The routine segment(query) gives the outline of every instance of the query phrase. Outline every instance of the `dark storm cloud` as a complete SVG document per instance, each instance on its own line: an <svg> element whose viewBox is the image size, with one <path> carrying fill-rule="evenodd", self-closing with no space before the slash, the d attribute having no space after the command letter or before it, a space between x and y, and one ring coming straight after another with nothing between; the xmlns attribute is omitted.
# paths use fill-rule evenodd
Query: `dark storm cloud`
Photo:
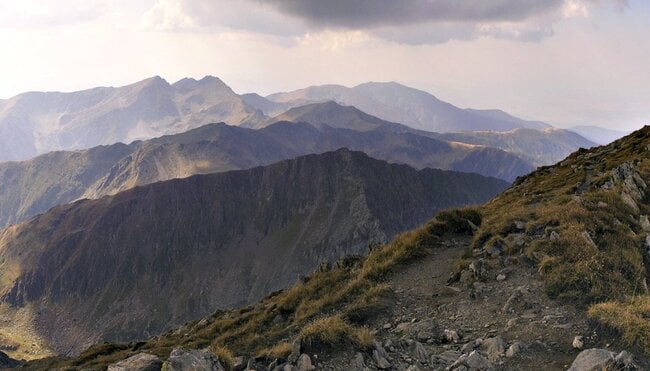
<svg viewBox="0 0 650 371"><path fill-rule="evenodd" d="M253 0L274 8L283 14L298 18L312 25L326 27L336 27L356 29L374 28L388 26L397 26L428 22L481 22L504 21L519 21L535 16L555 11L562 6L564 0L263 0Z"/></svg>

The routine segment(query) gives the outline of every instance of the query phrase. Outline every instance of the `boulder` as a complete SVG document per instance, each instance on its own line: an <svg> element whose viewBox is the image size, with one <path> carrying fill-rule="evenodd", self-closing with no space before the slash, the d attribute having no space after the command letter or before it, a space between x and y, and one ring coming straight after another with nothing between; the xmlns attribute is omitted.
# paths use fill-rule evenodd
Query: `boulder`
<svg viewBox="0 0 650 371"><path fill-rule="evenodd" d="M493 364L488 360L482 356L476 351L472 351L469 355L462 355L447 369L452 370L463 370L465 369L486 371L495 369Z"/></svg>
<svg viewBox="0 0 650 371"><path fill-rule="evenodd" d="M446 341L452 343L457 343L461 341L460 336L457 331L448 329L446 329L444 330L444 334Z"/></svg>
<svg viewBox="0 0 650 371"><path fill-rule="evenodd" d="M584 350L578 354L568 371L598 371L607 370L613 367L615 363L615 353L604 349L598 349L595 348Z"/></svg>
<svg viewBox="0 0 650 371"><path fill-rule="evenodd" d="M315 369L316 368L312 365L311 358L306 354L301 354L297 361L296 366L298 371L310 371Z"/></svg>
<svg viewBox="0 0 650 371"><path fill-rule="evenodd" d="M496 336L496 337L485 339L481 344L480 348L481 352L487 356L490 361L494 361L505 354L505 342L501 336Z"/></svg>
<svg viewBox="0 0 650 371"><path fill-rule="evenodd" d="M292 343L292 350L289 356L288 357L288 361L291 362L296 362L302 353L301 352L302 345L300 339L295 339Z"/></svg>
<svg viewBox="0 0 650 371"><path fill-rule="evenodd" d="M217 356L211 353L199 350L190 350L183 348L176 348L171 353L166 363L166 371L225 371Z"/></svg>
<svg viewBox="0 0 650 371"><path fill-rule="evenodd" d="M520 303L526 291L526 287L517 287L513 292L507 300L506 302L502 308L502 312L506 313L514 311L514 310L518 303Z"/></svg>
<svg viewBox="0 0 650 371"><path fill-rule="evenodd" d="M429 354L428 352L422 343L418 342L414 342L414 353L417 360L422 363L425 363L429 361Z"/></svg>
<svg viewBox="0 0 650 371"><path fill-rule="evenodd" d="M581 350L584 346L583 336L575 336L572 343L573 348Z"/></svg>
<svg viewBox="0 0 650 371"><path fill-rule="evenodd" d="M489 277L488 266L486 262L482 259L478 259L469 264L469 269L473 274L475 279L479 281L486 281Z"/></svg>
<svg viewBox="0 0 650 371"><path fill-rule="evenodd" d="M156 356L151 354L145 353L140 353L114 364L108 366L108 371L160 371L162 367L163 362Z"/></svg>
<svg viewBox="0 0 650 371"><path fill-rule="evenodd" d="M374 345L373 355L373 359L377 368L382 370L389 369L393 366L391 364L387 359L388 357L386 352L382 346L379 342L375 342Z"/></svg>
<svg viewBox="0 0 650 371"><path fill-rule="evenodd" d="M363 353L357 352L352 360L350 364L350 370L353 371L364 371L368 369L365 364Z"/></svg>
<svg viewBox="0 0 650 371"><path fill-rule="evenodd" d="M509 346L505 354L506 358L512 358L516 356L522 352L526 349L526 345L523 342L519 341L515 341L514 343Z"/></svg>
<svg viewBox="0 0 650 371"><path fill-rule="evenodd" d="M650 232L650 221L647 215L644 215L640 216L640 225L642 229L646 232Z"/></svg>

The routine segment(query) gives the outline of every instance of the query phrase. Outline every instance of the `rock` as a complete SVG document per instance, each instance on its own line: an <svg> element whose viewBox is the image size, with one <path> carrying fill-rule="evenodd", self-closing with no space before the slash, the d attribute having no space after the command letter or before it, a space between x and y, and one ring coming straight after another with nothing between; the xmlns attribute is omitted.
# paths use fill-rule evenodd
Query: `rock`
<svg viewBox="0 0 650 371"><path fill-rule="evenodd" d="M362 353L358 352L357 352L351 363L350 362L351 371L363 371L367 369L366 367L364 358Z"/></svg>
<svg viewBox="0 0 650 371"><path fill-rule="evenodd" d="M509 319L506 323L505 328L504 326L505 331L508 331L518 324L519 320L518 316L513 318Z"/></svg>
<svg viewBox="0 0 650 371"><path fill-rule="evenodd" d="M468 355L465 363L467 367L471 370L494 370L492 363L475 351L474 351Z"/></svg>
<svg viewBox="0 0 650 371"><path fill-rule="evenodd" d="M386 323L381 327L385 330L387 330L391 328L393 326L389 323Z"/></svg>
<svg viewBox="0 0 650 371"><path fill-rule="evenodd" d="M469 269L473 274L475 279L481 281L485 281L489 278L488 267L486 262L483 259L479 259L474 261L469 265Z"/></svg>
<svg viewBox="0 0 650 371"><path fill-rule="evenodd" d="M297 361L296 366L298 371L310 371L315 369L316 368L312 365L311 358L306 354L301 354Z"/></svg>
<svg viewBox="0 0 650 371"><path fill-rule="evenodd" d="M112 365L108 365L108 371L157 371L161 370L163 362L156 356L151 354L145 353L140 353L126 359Z"/></svg>
<svg viewBox="0 0 650 371"><path fill-rule="evenodd" d="M418 361L422 363L424 363L428 362L429 358L429 354L427 350L425 348L422 343L418 342L414 343L415 352L415 356Z"/></svg>
<svg viewBox="0 0 650 371"><path fill-rule="evenodd" d="M386 352L380 343L375 341L374 344L373 359L377 368L382 369L389 369L392 367L391 363L387 360L388 356Z"/></svg>
<svg viewBox="0 0 650 371"><path fill-rule="evenodd" d="M182 348L176 348L171 353L166 363L166 371L225 371L225 369L215 355L201 350L190 350Z"/></svg>
<svg viewBox="0 0 650 371"><path fill-rule="evenodd" d="M465 354L469 354L470 353L474 350L476 349L476 343L473 341L470 342L465 344L464 344L461 349L461 353Z"/></svg>
<svg viewBox="0 0 650 371"><path fill-rule="evenodd" d="M456 343L460 342L461 339L460 336L457 331L453 330L446 329L444 330L444 334L446 341L452 343Z"/></svg>
<svg viewBox="0 0 650 371"><path fill-rule="evenodd" d="M292 363L296 362L302 353L301 354L301 349L302 347L300 339L295 339L292 343L292 350L290 354L287 359L290 363Z"/></svg>
<svg viewBox="0 0 650 371"><path fill-rule="evenodd" d="M583 231L582 230L581 235L586 242L591 246L595 248L597 248L597 245L596 245L588 231Z"/></svg>
<svg viewBox="0 0 650 371"><path fill-rule="evenodd" d="M643 215L641 216L640 217L640 225L642 229L646 232L650 232L650 221L648 217L649 216Z"/></svg>
<svg viewBox="0 0 650 371"><path fill-rule="evenodd" d="M373 350L373 359L377 368L381 370L384 370L389 369L393 366L391 364L386 358L379 355L377 350Z"/></svg>
<svg viewBox="0 0 650 371"><path fill-rule="evenodd" d="M558 240L560 237L559 233L555 231L552 231L549 236L550 240L555 241L553 240Z"/></svg>
<svg viewBox="0 0 650 371"><path fill-rule="evenodd" d="M634 358L632 354L624 350L623 350L614 359L618 369L629 370L633 370L640 369L634 362Z"/></svg>
<svg viewBox="0 0 650 371"><path fill-rule="evenodd" d="M238 371L245 370L247 365L245 357L239 356L238 357L234 357L233 362L233 369L234 371Z"/></svg>
<svg viewBox="0 0 650 371"><path fill-rule="evenodd" d="M526 223L524 221L518 220L513 222L514 227L519 230L525 230L526 227Z"/></svg>
<svg viewBox="0 0 650 371"><path fill-rule="evenodd" d="M600 201L597 203L597 207L600 208L606 208L610 206L606 203L602 201Z"/></svg>
<svg viewBox="0 0 650 371"><path fill-rule="evenodd" d="M576 349L580 350L583 349L584 345L583 336L575 336L572 343L573 348Z"/></svg>
<svg viewBox="0 0 650 371"><path fill-rule="evenodd" d="M639 208L637 204L633 198L627 193L623 191L620 196L622 201L636 212L639 212Z"/></svg>
<svg viewBox="0 0 650 371"><path fill-rule="evenodd" d="M598 349L595 348L584 350L578 354L568 371L597 371L606 370L611 368L615 365L614 353L604 349Z"/></svg>
<svg viewBox="0 0 650 371"><path fill-rule="evenodd" d="M420 368L416 365L412 365L410 366L405 370L408 371L420 371Z"/></svg>
<svg viewBox="0 0 650 371"><path fill-rule="evenodd" d="M520 353L525 350L526 347L524 343L520 341L515 341L514 343L509 346L505 354L506 358L510 358L514 357Z"/></svg>
<svg viewBox="0 0 650 371"><path fill-rule="evenodd" d="M501 282L506 280L506 275L502 273L500 274L498 274L496 278L497 281Z"/></svg>
<svg viewBox="0 0 650 371"><path fill-rule="evenodd" d="M437 355L434 355L430 358L432 358L432 362L430 363L441 363L447 365L453 364L456 360L460 358L463 354L453 350L449 350L444 352Z"/></svg>
<svg viewBox="0 0 650 371"><path fill-rule="evenodd" d="M524 287L519 287L515 289L502 308L502 312L506 313L514 311L515 306L520 302L522 297L523 297L526 290Z"/></svg>
<svg viewBox="0 0 650 371"><path fill-rule="evenodd" d="M495 258L503 254L504 250L504 247L502 241L498 240L490 244L485 248L486 253L489 254L490 257Z"/></svg>
<svg viewBox="0 0 650 371"><path fill-rule="evenodd" d="M481 370L485 371L490 370L494 370L494 367L492 363L482 356L476 351L472 351L469 355L463 355L458 358L451 366L446 369L451 370L461 370L465 369L474 370Z"/></svg>
<svg viewBox="0 0 650 371"><path fill-rule="evenodd" d="M501 336L496 336L496 337L485 339L482 343L480 347L481 351L485 354L490 361L494 361L505 354L505 342Z"/></svg>
<svg viewBox="0 0 650 371"><path fill-rule="evenodd" d="M297 367L294 366L288 363L282 367L282 371L298 371Z"/></svg>

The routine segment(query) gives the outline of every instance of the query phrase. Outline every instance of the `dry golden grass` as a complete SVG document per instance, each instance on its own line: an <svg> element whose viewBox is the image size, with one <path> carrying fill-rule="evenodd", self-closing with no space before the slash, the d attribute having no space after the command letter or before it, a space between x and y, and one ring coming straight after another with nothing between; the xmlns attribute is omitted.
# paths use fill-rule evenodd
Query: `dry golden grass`
<svg viewBox="0 0 650 371"><path fill-rule="evenodd" d="M305 347L314 347L325 346L333 348L352 345L362 349L366 349L371 347L374 341L374 337L370 331L364 327L356 327L348 323L339 316L335 315L318 319L305 326L300 332L298 336Z"/></svg>
<svg viewBox="0 0 650 371"><path fill-rule="evenodd" d="M232 351L224 346L220 344L215 342L209 348L210 352L217 356L226 370L227 371L232 371L234 368L234 355Z"/></svg>
<svg viewBox="0 0 650 371"><path fill-rule="evenodd" d="M289 342L283 341L272 346L268 348L264 348L258 351L257 354L258 357L264 357L268 359L285 359L291 354L292 350L292 346Z"/></svg>
<svg viewBox="0 0 650 371"><path fill-rule="evenodd" d="M598 304L591 306L588 312L589 316L608 326L620 331L625 342L629 345L637 345L644 349L646 353L650 353L650 295L644 295L627 300L623 302L607 302Z"/></svg>

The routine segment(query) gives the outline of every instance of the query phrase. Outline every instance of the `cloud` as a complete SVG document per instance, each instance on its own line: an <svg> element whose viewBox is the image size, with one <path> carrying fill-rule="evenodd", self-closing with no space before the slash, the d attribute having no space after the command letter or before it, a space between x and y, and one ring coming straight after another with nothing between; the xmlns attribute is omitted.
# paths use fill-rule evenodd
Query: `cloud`
<svg viewBox="0 0 650 371"><path fill-rule="evenodd" d="M176 0L158 0L153 7L144 13L140 22L140 26L144 28L165 31L171 31L181 29L192 29L198 27L198 22L191 16L187 14L183 2Z"/></svg>
<svg viewBox="0 0 650 371"><path fill-rule="evenodd" d="M410 25L415 23L438 22L466 22L509 21L522 20L534 15L543 14L554 11L563 4L563 0L485 0L481 1L453 0L333 0L326 1L318 0L266 0L263 2L273 7L282 13L296 17L311 25L325 27L340 27L352 29Z"/></svg>
<svg viewBox="0 0 650 371"><path fill-rule="evenodd" d="M626 6L626 0L402 0L170 0L157 0L156 4L144 15L140 24L148 28L163 30L192 30L211 31L234 30L292 38L299 40L310 37L313 41L316 34L323 33L328 40L333 38L333 32L340 32L342 38L349 37L350 32L359 31L371 37L404 44L438 44L453 40L470 40L482 37L489 37L529 42L539 41L554 34L553 25L566 18L589 17L592 8L612 4L619 8Z"/></svg>
<svg viewBox="0 0 650 371"><path fill-rule="evenodd" d="M90 21L99 17L106 12L108 4L106 0L61 0L56 2L43 0L22 0L20 1L6 1L0 2L0 28L14 28L18 29L35 28L40 28L75 24Z"/></svg>

